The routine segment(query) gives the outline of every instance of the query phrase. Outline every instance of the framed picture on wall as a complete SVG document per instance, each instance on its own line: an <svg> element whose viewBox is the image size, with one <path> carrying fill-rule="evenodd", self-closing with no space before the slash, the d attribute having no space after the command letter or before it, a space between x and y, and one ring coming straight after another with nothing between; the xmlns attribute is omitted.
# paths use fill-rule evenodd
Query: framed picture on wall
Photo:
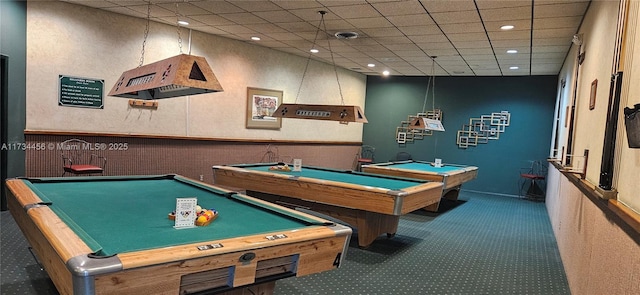
<svg viewBox="0 0 640 295"><path fill-rule="evenodd" d="M595 108L596 96L597 88L597 84L598 80L596 78L591 84L590 100L589 105L589 110L593 110Z"/></svg>
<svg viewBox="0 0 640 295"><path fill-rule="evenodd" d="M277 118L272 116L274 112L282 102L283 95L283 91L248 87L247 90L247 109L246 128L251 129L281 129L281 118Z"/></svg>

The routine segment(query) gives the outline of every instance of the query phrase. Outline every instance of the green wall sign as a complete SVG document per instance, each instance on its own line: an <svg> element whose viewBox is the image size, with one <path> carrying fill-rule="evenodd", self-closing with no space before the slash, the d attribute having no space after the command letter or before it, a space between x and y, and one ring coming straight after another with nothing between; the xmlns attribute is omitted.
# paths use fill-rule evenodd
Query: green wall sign
<svg viewBox="0 0 640 295"><path fill-rule="evenodd" d="M60 84L59 91L59 98L58 105L61 106L83 107L92 108L104 108L103 99L104 80L100 80L59 75Z"/></svg>

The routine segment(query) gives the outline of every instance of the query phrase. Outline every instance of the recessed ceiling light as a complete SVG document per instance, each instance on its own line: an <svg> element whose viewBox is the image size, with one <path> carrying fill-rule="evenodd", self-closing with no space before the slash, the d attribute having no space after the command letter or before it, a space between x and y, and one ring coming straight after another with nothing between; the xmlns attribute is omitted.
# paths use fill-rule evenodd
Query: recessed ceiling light
<svg viewBox="0 0 640 295"><path fill-rule="evenodd" d="M189 22L183 20L179 20L178 23L178 24L183 25L189 25Z"/></svg>
<svg viewBox="0 0 640 295"><path fill-rule="evenodd" d="M252 39L250 40L259 41L262 39L260 37L254 36L250 38Z"/></svg>
<svg viewBox="0 0 640 295"><path fill-rule="evenodd" d="M518 51L514 49L509 49L511 50L507 50L506 53L513 54L517 53Z"/></svg>
<svg viewBox="0 0 640 295"><path fill-rule="evenodd" d="M514 26L512 25L504 25L499 28L502 30L510 30L514 28Z"/></svg>
<svg viewBox="0 0 640 295"><path fill-rule="evenodd" d="M389 76L390 72L386 70L382 72L383 76Z"/></svg>
<svg viewBox="0 0 640 295"><path fill-rule="evenodd" d="M517 70L520 68L517 66L512 66L508 68L511 70Z"/></svg>
<svg viewBox="0 0 640 295"><path fill-rule="evenodd" d="M309 51L313 53L318 53L319 51L320 50L314 48Z"/></svg>
<svg viewBox="0 0 640 295"><path fill-rule="evenodd" d="M374 65L376 64L371 63L370 62L367 66L371 68L376 66Z"/></svg>

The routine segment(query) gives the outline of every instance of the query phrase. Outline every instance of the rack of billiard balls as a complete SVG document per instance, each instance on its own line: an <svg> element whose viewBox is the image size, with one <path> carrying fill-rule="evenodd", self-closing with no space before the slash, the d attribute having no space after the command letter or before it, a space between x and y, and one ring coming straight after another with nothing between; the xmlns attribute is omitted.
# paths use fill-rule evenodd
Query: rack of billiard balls
<svg viewBox="0 0 640 295"><path fill-rule="evenodd" d="M214 209L207 209L200 207L202 206L197 205L196 208L196 216L195 225L198 226L206 226L208 225L215 220L218 216L218 212ZM168 219L173 220L175 220L175 211L172 212L168 214Z"/></svg>

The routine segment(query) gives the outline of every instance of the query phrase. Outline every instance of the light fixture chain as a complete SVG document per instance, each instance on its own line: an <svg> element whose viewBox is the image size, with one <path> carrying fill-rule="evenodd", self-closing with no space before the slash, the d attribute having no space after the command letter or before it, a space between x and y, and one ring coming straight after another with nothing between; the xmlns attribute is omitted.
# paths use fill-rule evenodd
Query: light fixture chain
<svg viewBox="0 0 640 295"><path fill-rule="evenodd" d="M183 53L182 48L181 28L180 25L179 20L180 22L178 7L178 2L175 3L175 8L176 22L178 39L179 51L181 54Z"/></svg>
<svg viewBox="0 0 640 295"><path fill-rule="evenodd" d="M425 97L423 105L422 113L426 113L426 106L430 88L432 91L432 110L435 110L435 58L431 56L432 62L432 64L431 75L428 80L427 88L425 93Z"/></svg>
<svg viewBox="0 0 640 295"><path fill-rule="evenodd" d="M340 81L339 81L337 69L335 61L333 52L331 46L331 40L327 40L328 44L328 47L330 54L335 75L341 99L341 104L345 106L343 94L342 93ZM323 27L323 29L326 35L327 30L326 29L326 24L324 21L324 14L322 14L321 19L321 23Z"/></svg>
<svg viewBox="0 0 640 295"><path fill-rule="evenodd" d="M147 13L147 20L144 35L141 52L141 56L139 64L138 68L139 67L141 67L143 65L144 61L145 47L147 38L148 37L150 22L151 3L149 0L148 4Z"/></svg>
<svg viewBox="0 0 640 295"><path fill-rule="evenodd" d="M308 56L301 81L294 103L297 103L299 95L300 95L302 87L308 68L311 58L312 52L310 51ZM315 35L312 47L312 49L314 49L317 41L320 29L320 25L322 24L323 20L323 18L321 18L320 24L319 24L317 28L318 28ZM318 12L323 16L326 12L322 11Z"/></svg>
<svg viewBox="0 0 640 295"><path fill-rule="evenodd" d="M432 57L432 75L433 79L432 84L432 110L436 111L435 110L435 57Z"/></svg>

